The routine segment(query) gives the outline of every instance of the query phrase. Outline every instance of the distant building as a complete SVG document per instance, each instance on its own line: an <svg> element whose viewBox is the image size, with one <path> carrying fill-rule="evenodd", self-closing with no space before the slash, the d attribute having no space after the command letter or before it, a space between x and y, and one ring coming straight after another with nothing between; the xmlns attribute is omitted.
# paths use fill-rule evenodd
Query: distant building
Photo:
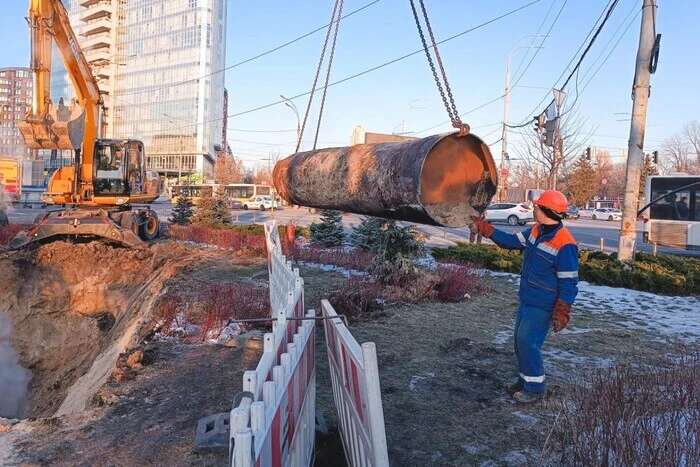
<svg viewBox="0 0 700 467"><path fill-rule="evenodd" d="M62 0L69 14L74 31L96 78L105 104L105 137L141 139L145 144L148 168L168 177L191 174L198 174L205 178L211 178L216 154L214 144L221 144L224 98L224 74L218 72L224 68L225 50L226 0ZM67 102L73 96L67 85L65 70L58 66L53 75L52 98L56 103L61 96Z"/></svg>
<svg viewBox="0 0 700 467"><path fill-rule="evenodd" d="M410 136L391 134L368 132L362 126L358 125L353 129L353 133L351 139L351 145L360 144L372 144L408 141L419 139L419 138Z"/></svg>
<svg viewBox="0 0 700 467"><path fill-rule="evenodd" d="M0 68L0 157L11 156L18 159L27 159L30 155L30 151L25 145L17 126L17 122L22 121L31 109L32 99L32 76L29 68Z"/></svg>

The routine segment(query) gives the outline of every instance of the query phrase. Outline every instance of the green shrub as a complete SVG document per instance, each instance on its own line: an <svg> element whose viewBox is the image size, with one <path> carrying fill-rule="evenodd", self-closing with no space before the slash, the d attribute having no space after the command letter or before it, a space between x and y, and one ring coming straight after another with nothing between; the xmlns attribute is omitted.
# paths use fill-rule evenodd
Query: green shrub
<svg viewBox="0 0 700 467"><path fill-rule="evenodd" d="M599 252L583 250L579 254L579 278L593 284L627 288L658 293L686 295L700 295L700 261L696 259L666 255L653 256L648 254L638 254L634 263L630 266L617 260L616 256ZM519 273L522 265L522 254L515 250L506 250L494 246L459 243L457 246L433 249L433 256L439 260L454 260L493 270Z"/></svg>
<svg viewBox="0 0 700 467"><path fill-rule="evenodd" d="M342 212L335 210L322 210L320 222L311 224L310 227L312 242L317 245L325 247L332 247L342 245L344 241L344 232L342 224Z"/></svg>

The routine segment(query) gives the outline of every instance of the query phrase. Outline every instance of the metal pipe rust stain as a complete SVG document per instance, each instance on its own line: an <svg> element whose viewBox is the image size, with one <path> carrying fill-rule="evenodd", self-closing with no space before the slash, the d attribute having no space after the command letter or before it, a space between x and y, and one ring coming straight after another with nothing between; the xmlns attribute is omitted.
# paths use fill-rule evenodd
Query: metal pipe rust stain
<svg viewBox="0 0 700 467"><path fill-rule="evenodd" d="M395 143L363 144L347 147L332 148L296 153L278 162L273 170L273 182L279 195L289 203L304 206L327 209L441 226L460 227L471 223L470 217L483 212L497 190L497 170L488 146L473 133L462 138L452 133Z"/></svg>

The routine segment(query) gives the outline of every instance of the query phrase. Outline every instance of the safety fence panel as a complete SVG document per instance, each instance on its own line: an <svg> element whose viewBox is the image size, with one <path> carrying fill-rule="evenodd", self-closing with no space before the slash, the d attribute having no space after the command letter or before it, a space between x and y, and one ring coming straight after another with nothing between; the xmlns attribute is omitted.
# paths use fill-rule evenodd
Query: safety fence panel
<svg viewBox="0 0 700 467"><path fill-rule="evenodd" d="M315 330L314 311L310 309L304 321L304 305L303 280L282 254L275 222L265 223L265 230L269 260L268 264L270 295L273 321L272 332L264 335L263 353L255 369L243 374L243 396L239 405L231 411L231 438L230 449L232 466L245 467L309 466L313 457L315 434Z"/></svg>
<svg viewBox="0 0 700 467"><path fill-rule="evenodd" d="M325 337L335 403L340 423L341 436L348 465L382 467L389 465L378 369L375 344L369 341L360 346L327 300L322 300L322 308L325 330Z"/></svg>

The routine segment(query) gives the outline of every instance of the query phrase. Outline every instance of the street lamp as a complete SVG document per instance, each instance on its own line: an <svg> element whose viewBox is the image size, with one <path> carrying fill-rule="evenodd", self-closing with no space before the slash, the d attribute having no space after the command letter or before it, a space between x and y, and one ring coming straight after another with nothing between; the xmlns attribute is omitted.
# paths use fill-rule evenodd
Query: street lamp
<svg viewBox="0 0 700 467"><path fill-rule="evenodd" d="M519 44L525 39L529 38L542 37L542 35L527 35L522 37L517 41L515 46L509 51L507 55L505 76L504 97L504 114L502 128L502 136L500 169L499 172L503 174L505 162L509 159L507 145L507 127L509 107L510 97L510 68L512 56L516 51L534 48L540 49L543 47L537 46L520 46ZM498 191L498 198L501 202L504 196L504 192L507 188L504 178L499 176L499 182L500 188Z"/></svg>
<svg viewBox="0 0 700 467"><path fill-rule="evenodd" d="M297 108L295 104L288 98L283 95L280 94L280 97L284 100L284 104L293 111L296 117L297 121L297 128L296 132L297 136L297 145L299 145L300 135L300 116Z"/></svg>

